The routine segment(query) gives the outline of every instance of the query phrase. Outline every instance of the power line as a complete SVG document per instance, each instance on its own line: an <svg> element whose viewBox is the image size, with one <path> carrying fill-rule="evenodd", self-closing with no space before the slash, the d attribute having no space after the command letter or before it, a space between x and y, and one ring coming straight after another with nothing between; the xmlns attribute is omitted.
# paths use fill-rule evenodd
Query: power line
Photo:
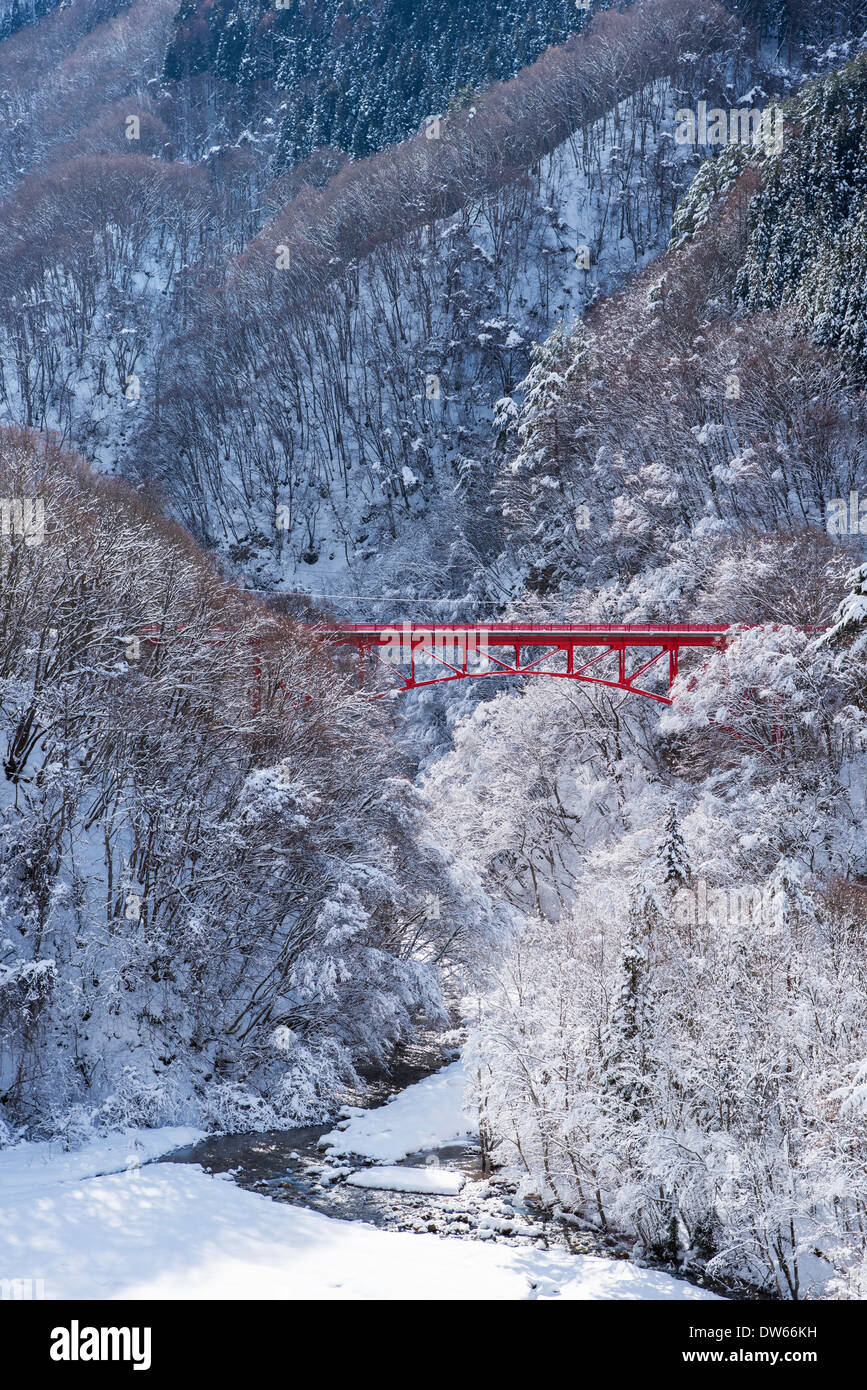
<svg viewBox="0 0 867 1390"><path fill-rule="evenodd" d="M368 602L451 604L456 604L463 601L455 598L423 598L404 596L388 596L354 595L327 593L310 593L303 591L296 591L286 597L303 597L313 600L324 598ZM493 603L483 605L491 608L500 606Z"/></svg>

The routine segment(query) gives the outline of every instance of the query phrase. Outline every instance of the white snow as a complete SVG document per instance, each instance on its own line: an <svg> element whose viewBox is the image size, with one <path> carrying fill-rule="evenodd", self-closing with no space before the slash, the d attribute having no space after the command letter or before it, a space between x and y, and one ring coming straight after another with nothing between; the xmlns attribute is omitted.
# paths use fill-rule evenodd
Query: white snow
<svg viewBox="0 0 867 1390"><path fill-rule="evenodd" d="M47 1172L37 1201L31 1191L0 1208L0 1278L43 1279L46 1298L273 1299L498 1299L559 1298L590 1300L703 1300L714 1296L671 1277L619 1261L427 1235L381 1231L360 1223L339 1221L266 1198L211 1178L196 1166L163 1164L77 1182L50 1181Z"/></svg>
<svg viewBox="0 0 867 1390"><path fill-rule="evenodd" d="M461 1172L434 1166L423 1167L376 1166L371 1168L356 1171L347 1178L348 1185L389 1191L444 1195L457 1195L464 1186L467 1177Z"/></svg>
<svg viewBox="0 0 867 1390"><path fill-rule="evenodd" d="M130 1128L87 1144L73 1151L65 1153L58 1142L25 1142L0 1151L0 1203L5 1203L10 1196L41 1189L42 1185L73 1182L86 1178L136 1169L143 1163L205 1138L203 1131L189 1127L164 1127L153 1129Z"/></svg>
<svg viewBox="0 0 867 1390"><path fill-rule="evenodd" d="M403 1091L387 1105L353 1115L345 1128L333 1130L319 1139L319 1147L330 1149L332 1155L354 1155L368 1158L380 1163L392 1163L410 1154L474 1135L477 1126L473 1113L465 1107L464 1099L467 1082L463 1062L457 1061Z"/></svg>

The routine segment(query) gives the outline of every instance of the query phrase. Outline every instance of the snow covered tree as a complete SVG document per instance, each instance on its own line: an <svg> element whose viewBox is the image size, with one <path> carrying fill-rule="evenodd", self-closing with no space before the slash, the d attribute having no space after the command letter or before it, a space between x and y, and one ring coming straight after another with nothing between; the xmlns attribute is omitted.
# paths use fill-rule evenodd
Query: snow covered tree
<svg viewBox="0 0 867 1390"><path fill-rule="evenodd" d="M670 245L673 250L681 247L708 223L712 211L732 188L748 164L750 154L748 146L739 144L725 148L717 157L703 161L687 192L678 204L673 217Z"/></svg>
<svg viewBox="0 0 867 1390"><path fill-rule="evenodd" d="M662 882L670 892L674 892L688 885L691 878L691 869L686 845L679 828L677 806L673 801L666 811L664 830L656 852L656 859Z"/></svg>
<svg viewBox="0 0 867 1390"><path fill-rule="evenodd" d="M650 959L660 921L660 912L652 892L644 881L640 881L631 891L623 944L620 952L610 1016L603 1038L603 1094L613 1097L629 1119L638 1121L652 1094L650 1075L654 1033L654 995Z"/></svg>
<svg viewBox="0 0 867 1390"><path fill-rule="evenodd" d="M39 499L45 520L38 533L4 523L0 544L0 774L8 792L0 811L0 1076L7 1122L50 1134L75 1104L102 1122L136 1123L128 1068L139 1076L140 1124L196 1117L236 1128L309 1120L327 1113L364 1064L384 1066L421 1020L443 1025L442 974L495 938L499 917L483 890L422 834L420 797L388 750L387 724L311 633L233 587L177 526L150 512L132 488L93 476L82 461L37 436L7 429L0 438L0 469L5 497ZM433 920L423 912L426 893L443 905Z"/></svg>
<svg viewBox="0 0 867 1390"><path fill-rule="evenodd" d="M861 268L865 234L864 211L867 181L864 133L867 120L867 58L863 54L843 68L810 84L793 111L794 123L780 151L767 162L760 190L751 203L751 228L748 251L738 280L738 293L751 308L768 308L791 301L803 327L819 342L836 348L862 378L865 372L863 327L859 317L863 297Z"/></svg>
<svg viewBox="0 0 867 1390"><path fill-rule="evenodd" d="M822 637L821 641L852 649L850 655L859 656L864 649L867 635L867 565L860 565L851 572L847 579L847 586L850 591L842 601L836 613L830 630Z"/></svg>

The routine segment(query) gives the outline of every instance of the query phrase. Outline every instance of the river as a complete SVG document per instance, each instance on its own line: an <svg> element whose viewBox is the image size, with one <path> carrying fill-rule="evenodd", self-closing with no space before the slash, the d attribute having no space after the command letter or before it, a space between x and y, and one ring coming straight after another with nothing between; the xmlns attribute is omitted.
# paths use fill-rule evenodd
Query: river
<svg viewBox="0 0 867 1390"><path fill-rule="evenodd" d="M362 1170L373 1179L378 1165L362 1155L333 1156L319 1142L335 1125L306 1126L282 1130L213 1136L166 1156L165 1162L198 1164L211 1174L226 1174L239 1186L267 1196L274 1201L304 1207L330 1217L348 1221L362 1221L384 1230L426 1232L452 1237L568 1250L574 1253L627 1257L629 1248L614 1237L588 1229L580 1229L552 1216L538 1201L518 1198L516 1182L482 1172L481 1151L477 1134L441 1141L388 1160L397 1169L425 1171L435 1183L443 1173L464 1178L462 1190L456 1193L407 1192L355 1186L346 1179ZM424 1079L437 1076L438 1067L429 1065L410 1086L382 1088L376 1110L400 1100L416 1101L423 1096Z"/></svg>

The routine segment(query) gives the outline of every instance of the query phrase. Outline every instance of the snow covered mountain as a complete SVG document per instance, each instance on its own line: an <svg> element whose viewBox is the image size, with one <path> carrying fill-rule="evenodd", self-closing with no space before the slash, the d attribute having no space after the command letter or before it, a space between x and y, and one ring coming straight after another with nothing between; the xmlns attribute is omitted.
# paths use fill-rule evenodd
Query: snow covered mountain
<svg viewBox="0 0 867 1390"><path fill-rule="evenodd" d="M467 6L364 0L271 6L260 0L72 0L0 9L0 800L0 1141L97 1141L126 1126L189 1125L236 1132L324 1120L393 1068L397 1049L464 1008L466 1062L485 1162L563 1221L623 1238L636 1256L743 1296L863 1298L866 1288L865 1203L867 644L864 267L867 195L864 6L655 0L586 10L558 0ZM370 700L347 661L310 630L335 612L344 617L498 616L605 623L700 621L733 626L721 649L681 670L668 707L571 680L492 680L398 702ZM210 1211L213 1191L185 1177L159 1181ZM286 1221L277 1258L297 1239Z"/></svg>

